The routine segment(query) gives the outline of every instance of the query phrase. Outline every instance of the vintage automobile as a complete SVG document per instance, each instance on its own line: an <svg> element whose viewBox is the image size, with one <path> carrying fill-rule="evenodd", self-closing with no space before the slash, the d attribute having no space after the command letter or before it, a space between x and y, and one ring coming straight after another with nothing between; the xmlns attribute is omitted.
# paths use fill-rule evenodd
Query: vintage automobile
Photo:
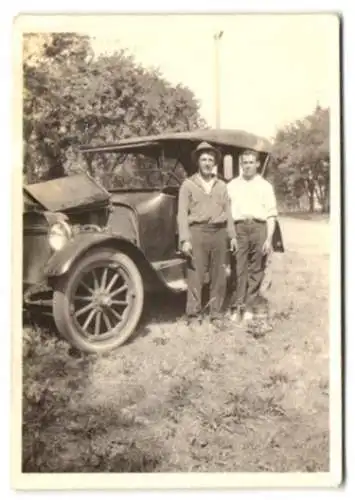
<svg viewBox="0 0 355 500"><path fill-rule="evenodd" d="M23 232L24 236L23 275L23 306L30 312L46 312L52 315L59 332L73 346L86 352L101 352L121 346L134 332L140 319L146 292L167 289L173 294L186 291L186 259L178 252L177 216L178 188L184 176L192 174L195 168L191 161L191 153L200 141L207 141L220 149L223 158L217 174L226 181L239 172L239 153L246 148L257 150L261 158L261 173L265 176L269 155L269 143L243 131L209 130L196 131L126 139L118 143L99 146L81 146L81 153L86 159L89 171L96 155L108 155L116 161L119 169L124 155L140 158L141 185L130 186L126 180L121 187L106 189L87 172L24 186ZM276 252L285 251L278 222L272 243Z"/></svg>

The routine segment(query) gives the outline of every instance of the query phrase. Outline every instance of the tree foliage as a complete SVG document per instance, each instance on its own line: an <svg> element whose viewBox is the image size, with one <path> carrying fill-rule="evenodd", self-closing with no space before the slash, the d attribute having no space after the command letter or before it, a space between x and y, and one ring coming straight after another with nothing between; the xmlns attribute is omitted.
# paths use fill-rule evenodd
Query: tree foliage
<svg viewBox="0 0 355 500"><path fill-rule="evenodd" d="M126 137L160 133L166 131L183 131L205 126L199 114L199 105L193 93L181 84L175 86L166 81L157 69L144 69L124 49L111 55L95 56L92 51L89 38L74 33L58 33L45 36L34 34L27 35L24 40L24 121L24 173L29 183L40 179L59 177L80 165L77 150L79 144L97 144L116 141ZM93 164L93 174L100 176L107 175L114 166L106 164L102 167Z"/></svg>
<svg viewBox="0 0 355 500"><path fill-rule="evenodd" d="M303 195L307 195L309 202L309 210L314 211L316 199L323 212L329 210L330 155L329 150L329 109L317 106L312 114L278 131L273 148L274 180L277 192L283 197L298 201Z"/></svg>

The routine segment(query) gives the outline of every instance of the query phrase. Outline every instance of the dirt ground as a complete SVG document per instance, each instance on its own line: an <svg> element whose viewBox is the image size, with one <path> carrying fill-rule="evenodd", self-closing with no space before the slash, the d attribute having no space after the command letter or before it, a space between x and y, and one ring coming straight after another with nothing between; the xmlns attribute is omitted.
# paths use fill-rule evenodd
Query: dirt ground
<svg viewBox="0 0 355 500"><path fill-rule="evenodd" d="M60 470L73 471L202 471L206 472L223 471L245 472L268 471L329 471L328 392L328 294L329 226L326 221L305 221L282 217L281 224L287 253L274 255L272 267L273 284L269 294L273 331L262 338L256 339L231 324L223 331L216 331L207 322L191 332L183 323L184 297L153 297L147 305L141 327L132 341L120 349L96 359L91 365L85 390L78 400L73 392L72 402L68 407L68 421L57 424L56 433L61 436ZM97 458L96 464L85 465L82 458L83 450L88 445ZM100 462L100 457L108 455L111 459ZM85 434L76 431L84 426Z"/></svg>

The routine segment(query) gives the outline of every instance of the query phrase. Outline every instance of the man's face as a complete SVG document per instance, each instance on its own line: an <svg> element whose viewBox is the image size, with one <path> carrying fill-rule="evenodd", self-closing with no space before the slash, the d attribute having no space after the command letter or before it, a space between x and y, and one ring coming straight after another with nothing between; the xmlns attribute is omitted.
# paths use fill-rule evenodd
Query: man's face
<svg viewBox="0 0 355 500"><path fill-rule="evenodd" d="M259 164L259 162L255 156L256 155L250 154L242 155L241 164L243 175L244 177L248 179L253 177L256 175Z"/></svg>
<svg viewBox="0 0 355 500"><path fill-rule="evenodd" d="M199 156L198 160L198 164L199 172L200 172L202 176L208 177L212 175L215 164L216 163L214 153L204 152Z"/></svg>

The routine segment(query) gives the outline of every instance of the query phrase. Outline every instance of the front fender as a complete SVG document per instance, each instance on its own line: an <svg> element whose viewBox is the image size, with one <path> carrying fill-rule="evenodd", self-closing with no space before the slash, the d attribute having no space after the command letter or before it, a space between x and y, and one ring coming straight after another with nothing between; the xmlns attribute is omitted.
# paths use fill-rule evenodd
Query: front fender
<svg viewBox="0 0 355 500"><path fill-rule="evenodd" d="M145 260L143 253L130 241L122 237L111 235L104 233L97 233L91 232L89 233L80 233L73 238L63 249L55 253L49 260L45 266L44 273L48 279L61 276L68 272L68 271L76 260L90 249L105 244L116 246L123 244L131 248L136 252L139 252Z"/></svg>

